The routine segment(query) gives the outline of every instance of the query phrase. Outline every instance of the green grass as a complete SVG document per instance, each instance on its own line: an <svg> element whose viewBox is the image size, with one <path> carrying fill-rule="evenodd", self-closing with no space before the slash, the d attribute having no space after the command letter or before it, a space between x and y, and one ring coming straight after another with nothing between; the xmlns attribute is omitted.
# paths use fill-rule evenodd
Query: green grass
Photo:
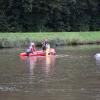
<svg viewBox="0 0 100 100"><path fill-rule="evenodd" d="M36 45L40 45L40 42L47 38L52 45L69 45L84 44L95 43L100 42L100 32L43 32L45 33L41 32L43 33L0 33L0 47L24 47L28 45L30 41L31 42L32 41L36 43Z"/></svg>

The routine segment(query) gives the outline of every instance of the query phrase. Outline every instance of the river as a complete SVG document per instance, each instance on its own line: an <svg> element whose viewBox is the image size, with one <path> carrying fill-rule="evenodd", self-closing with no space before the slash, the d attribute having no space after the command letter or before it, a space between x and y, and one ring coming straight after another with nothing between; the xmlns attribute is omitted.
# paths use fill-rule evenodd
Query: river
<svg viewBox="0 0 100 100"><path fill-rule="evenodd" d="M59 47L55 48L57 53L55 56L41 57L22 57L18 56L19 53L24 51L24 49L18 49L20 48L12 49L1 49L0 52L0 100L100 100L100 61L96 61L94 57L94 55L98 52L100 52L100 47L99 45L95 45L89 46L78 46L70 47L72 46L64 47Z"/></svg>

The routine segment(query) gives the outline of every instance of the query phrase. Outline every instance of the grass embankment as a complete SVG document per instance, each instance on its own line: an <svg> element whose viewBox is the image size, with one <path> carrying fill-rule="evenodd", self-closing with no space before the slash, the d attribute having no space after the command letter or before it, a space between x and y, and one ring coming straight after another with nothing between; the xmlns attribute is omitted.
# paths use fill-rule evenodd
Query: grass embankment
<svg viewBox="0 0 100 100"><path fill-rule="evenodd" d="M42 41L46 38L47 38L52 46L70 45L86 44L95 44L100 43L100 32L54 32L50 33L46 32L48 33L44 32L46 33L0 33L0 46L1 48L6 47L4 48L9 47L24 47L28 46L31 41L32 41L36 43L36 46L40 46L41 45L41 41Z"/></svg>

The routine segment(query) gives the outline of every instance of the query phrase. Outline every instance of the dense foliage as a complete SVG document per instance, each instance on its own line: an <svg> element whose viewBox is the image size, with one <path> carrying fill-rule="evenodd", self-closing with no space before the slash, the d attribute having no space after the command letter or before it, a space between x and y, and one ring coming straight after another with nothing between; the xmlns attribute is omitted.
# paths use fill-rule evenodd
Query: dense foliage
<svg viewBox="0 0 100 100"><path fill-rule="evenodd" d="M32 31L36 32L40 32L49 31L47 32L54 31L93 31L100 31L100 0L0 0L0 31L5 32L5 31L10 32L28 32L26 31L32 32Z"/></svg>

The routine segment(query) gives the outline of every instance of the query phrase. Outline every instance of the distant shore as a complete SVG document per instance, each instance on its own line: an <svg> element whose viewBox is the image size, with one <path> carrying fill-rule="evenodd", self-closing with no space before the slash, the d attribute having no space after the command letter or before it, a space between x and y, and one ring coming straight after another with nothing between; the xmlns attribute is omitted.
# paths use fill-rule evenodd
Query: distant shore
<svg viewBox="0 0 100 100"><path fill-rule="evenodd" d="M49 39L48 40L52 47L53 46L60 46L75 45L79 45L94 44L100 44L100 31L98 32L47 32L33 33L35 32L29 33L2 33L1 31L0 36L0 48L14 48L18 47L18 48L22 47L26 47L31 43L29 42L34 42L36 44L36 48L37 47L41 46L41 42L45 39Z"/></svg>

